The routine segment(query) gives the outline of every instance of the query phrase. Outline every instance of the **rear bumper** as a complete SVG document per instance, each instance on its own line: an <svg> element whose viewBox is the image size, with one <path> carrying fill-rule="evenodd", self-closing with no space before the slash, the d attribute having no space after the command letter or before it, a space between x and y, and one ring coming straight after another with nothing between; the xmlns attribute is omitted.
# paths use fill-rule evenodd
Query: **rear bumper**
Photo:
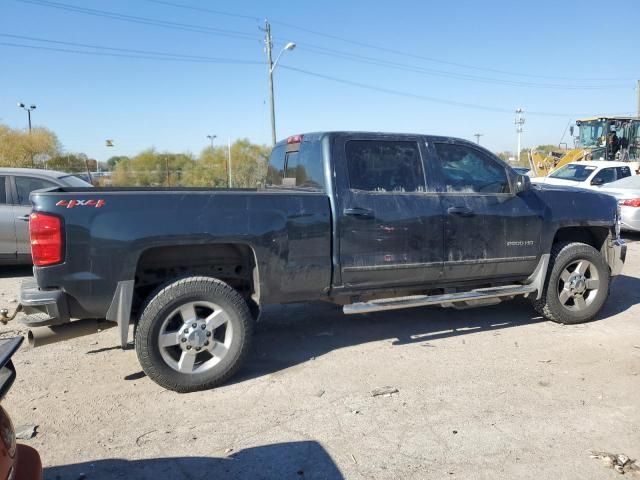
<svg viewBox="0 0 640 480"><path fill-rule="evenodd" d="M60 289L40 289L34 279L29 279L22 282L20 294L20 303L25 315L20 321L30 328L41 327L53 327L53 331L59 332L63 329L54 327L65 325L65 329L72 324L74 329L79 331L79 324L71 319L105 319L110 322L117 323L120 329L121 344L123 348L127 346L134 281L125 281L119 282L109 308L106 314L91 314L79 307L76 298Z"/></svg>
<svg viewBox="0 0 640 480"><path fill-rule="evenodd" d="M31 327L57 325L70 322L68 297L62 290L55 289L47 290L40 290L37 285L34 279L29 279L22 282L20 293L20 302L26 315L21 322Z"/></svg>
<svg viewBox="0 0 640 480"><path fill-rule="evenodd" d="M604 252L606 259L611 271L611 276L616 276L621 274L626 258L627 246L621 238L611 239L611 238L607 240Z"/></svg>

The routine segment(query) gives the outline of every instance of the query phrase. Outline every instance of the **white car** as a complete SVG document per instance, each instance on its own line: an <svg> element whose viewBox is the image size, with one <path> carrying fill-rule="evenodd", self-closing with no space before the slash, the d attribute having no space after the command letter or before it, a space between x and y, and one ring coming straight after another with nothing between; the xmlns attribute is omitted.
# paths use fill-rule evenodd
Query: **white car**
<svg viewBox="0 0 640 480"><path fill-rule="evenodd" d="M536 177L531 180L534 183L538 183L554 185L561 185L592 189L600 189L602 186L621 179L635 175L635 171L631 168L630 163L610 161L581 161L567 164L559 168L546 177Z"/></svg>
<svg viewBox="0 0 640 480"><path fill-rule="evenodd" d="M613 182L601 188L601 192L606 193L613 196L617 199L620 206L621 214L621 230L640 232L640 176L637 175Z"/></svg>

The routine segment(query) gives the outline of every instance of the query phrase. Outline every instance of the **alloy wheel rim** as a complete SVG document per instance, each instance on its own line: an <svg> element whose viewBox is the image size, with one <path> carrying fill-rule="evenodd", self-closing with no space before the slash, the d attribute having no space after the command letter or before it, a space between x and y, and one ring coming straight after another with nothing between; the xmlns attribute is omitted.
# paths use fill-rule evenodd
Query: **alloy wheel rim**
<svg viewBox="0 0 640 480"><path fill-rule="evenodd" d="M202 301L189 301L176 308L168 315L163 320L158 338L158 346L162 357L166 364L174 370L183 374L197 374L206 372L217 366L228 355L234 336L233 326L227 313L218 305L212 302Z"/></svg>
<svg viewBox="0 0 640 480"><path fill-rule="evenodd" d="M584 310L592 304L598 293L600 286L600 280L597 269L594 264L585 259L580 259L571 262L564 268L559 277L557 290L558 298L562 306L570 311L579 312Z"/></svg>

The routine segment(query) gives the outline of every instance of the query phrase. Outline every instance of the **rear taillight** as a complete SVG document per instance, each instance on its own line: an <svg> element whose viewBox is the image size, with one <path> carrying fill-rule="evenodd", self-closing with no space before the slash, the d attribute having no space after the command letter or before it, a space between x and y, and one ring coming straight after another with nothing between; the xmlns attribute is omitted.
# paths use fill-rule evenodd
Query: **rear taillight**
<svg viewBox="0 0 640 480"><path fill-rule="evenodd" d="M29 225L32 257L34 265L39 266L45 266L62 262L62 229L60 217L39 212L35 212L30 215Z"/></svg>
<svg viewBox="0 0 640 480"><path fill-rule="evenodd" d="M635 198L631 199L621 200L619 203L620 206L639 207L640 207L640 198Z"/></svg>

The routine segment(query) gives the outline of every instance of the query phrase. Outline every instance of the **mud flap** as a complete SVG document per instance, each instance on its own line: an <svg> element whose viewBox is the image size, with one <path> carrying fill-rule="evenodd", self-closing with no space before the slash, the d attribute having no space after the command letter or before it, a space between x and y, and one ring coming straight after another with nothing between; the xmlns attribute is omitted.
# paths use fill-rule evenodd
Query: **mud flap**
<svg viewBox="0 0 640 480"><path fill-rule="evenodd" d="M110 306L106 315L106 319L117 322L119 335L120 344L123 349L127 347L129 326L134 285L134 280L119 281L116 290Z"/></svg>

